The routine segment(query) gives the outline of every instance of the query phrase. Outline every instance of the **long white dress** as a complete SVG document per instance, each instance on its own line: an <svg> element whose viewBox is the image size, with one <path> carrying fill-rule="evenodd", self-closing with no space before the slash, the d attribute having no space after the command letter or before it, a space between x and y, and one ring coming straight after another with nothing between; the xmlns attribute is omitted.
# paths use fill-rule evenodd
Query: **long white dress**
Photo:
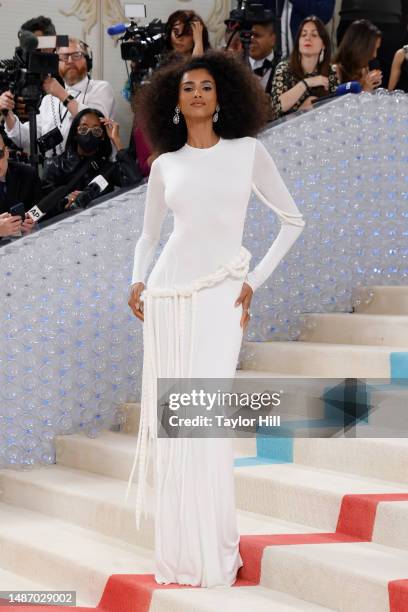
<svg viewBox="0 0 408 612"><path fill-rule="evenodd" d="M136 515L138 528L142 506L145 502L146 475L150 455L154 465L155 543L155 578L158 583L176 583L207 587L233 584L242 561L240 556L234 494L232 441L228 438L158 438L156 432L156 378L234 378L242 337L240 322L242 307L233 306L245 281L256 290L273 271L303 230L304 222L272 159L262 144L252 137L230 140L222 139L210 148L200 149L186 145L176 152L163 154L153 162L148 184L142 233L136 245L132 283L142 281L147 285L143 294L145 319L143 325L144 351L140 426L134 464L129 481L128 491L138 464ZM250 254L241 244L247 207L251 190L276 212L281 222L280 233L254 271L248 273ZM146 283L146 274L155 252L168 206L173 211L174 228Z"/></svg>

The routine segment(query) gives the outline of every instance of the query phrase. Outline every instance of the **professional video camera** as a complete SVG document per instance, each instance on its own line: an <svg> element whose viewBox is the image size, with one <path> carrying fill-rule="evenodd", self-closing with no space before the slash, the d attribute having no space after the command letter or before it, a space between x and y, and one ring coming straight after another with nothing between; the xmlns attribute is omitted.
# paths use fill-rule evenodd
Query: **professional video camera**
<svg viewBox="0 0 408 612"><path fill-rule="evenodd" d="M54 53L45 53L38 49L39 40L33 33L26 31L20 31L18 35L20 42L20 46L16 48L14 58L10 59L0 60L0 93L9 90L16 96L24 98L27 110L32 109L37 110L44 94L42 87L43 80L49 75L58 76L58 56ZM65 42L66 37L63 37Z"/></svg>
<svg viewBox="0 0 408 612"><path fill-rule="evenodd" d="M144 26L139 25L132 18L129 24L118 24L107 29L107 33L112 36L119 34L124 34L119 39L121 50L121 56L123 60L131 62L132 70L132 81L140 82L152 71L158 66L165 50L165 25L161 20L155 19Z"/></svg>
<svg viewBox="0 0 408 612"><path fill-rule="evenodd" d="M227 26L227 32L231 34L227 44L228 48L235 34L238 32L244 49L244 59L249 63L249 47L251 39L252 29L253 25L265 22L273 21L275 24L275 28L277 35L277 44L276 48L280 50L280 23L276 20L275 15L271 10L265 8L260 0L239 0L237 8L231 11L228 19L224 22Z"/></svg>
<svg viewBox="0 0 408 612"><path fill-rule="evenodd" d="M23 98L30 124L30 156L32 165L37 166L38 162L37 149L37 141L36 118L42 98L45 94L42 85L44 80L49 76L59 77L59 65L58 56L54 53L46 53L40 50L40 40L33 33L23 30L18 33L20 46L16 48L14 58L10 59L0 60L0 94L9 90L17 98ZM68 46L68 36L56 36L54 40L54 46ZM41 37L48 40L42 42L49 45L49 37ZM6 116L7 111L1 113Z"/></svg>

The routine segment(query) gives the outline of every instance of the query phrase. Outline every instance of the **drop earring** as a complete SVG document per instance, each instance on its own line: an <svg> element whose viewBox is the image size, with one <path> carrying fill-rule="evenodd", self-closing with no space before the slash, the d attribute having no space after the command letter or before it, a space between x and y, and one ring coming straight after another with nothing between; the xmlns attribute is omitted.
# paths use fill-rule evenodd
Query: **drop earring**
<svg viewBox="0 0 408 612"><path fill-rule="evenodd" d="M216 123L218 121L219 117L220 106L217 103L216 107L215 112L213 116L213 122Z"/></svg>
<svg viewBox="0 0 408 612"><path fill-rule="evenodd" d="M173 117L173 123L176 125L178 125L180 121L180 107L177 105L175 108L175 113Z"/></svg>
<svg viewBox="0 0 408 612"><path fill-rule="evenodd" d="M319 56L319 62L320 64L323 63L325 54L325 50L326 49L322 48L320 53Z"/></svg>

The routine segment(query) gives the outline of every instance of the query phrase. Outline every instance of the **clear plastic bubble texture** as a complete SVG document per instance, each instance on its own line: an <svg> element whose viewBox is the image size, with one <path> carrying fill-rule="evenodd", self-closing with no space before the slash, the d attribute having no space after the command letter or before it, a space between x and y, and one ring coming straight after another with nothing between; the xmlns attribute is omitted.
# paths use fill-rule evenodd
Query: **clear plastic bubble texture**
<svg viewBox="0 0 408 612"><path fill-rule="evenodd" d="M55 462L54 435L84 431L91 438L123 420L122 403L140 400L142 356L142 325L131 313L127 305L134 247L142 227L146 186L144 185L35 233L0 249L0 467L21 469ZM246 340L296 339L301 332L304 312L352 311L353 302L370 298L365 286L408 283L408 96L399 92L389 94L383 90L374 95L347 96L267 130L261 135L307 223L303 234L269 280L254 294L251 323L246 335ZM280 228L275 213L254 198L250 200L243 242L253 255L252 266L263 256ZM156 258L172 230L171 214L165 220Z"/></svg>

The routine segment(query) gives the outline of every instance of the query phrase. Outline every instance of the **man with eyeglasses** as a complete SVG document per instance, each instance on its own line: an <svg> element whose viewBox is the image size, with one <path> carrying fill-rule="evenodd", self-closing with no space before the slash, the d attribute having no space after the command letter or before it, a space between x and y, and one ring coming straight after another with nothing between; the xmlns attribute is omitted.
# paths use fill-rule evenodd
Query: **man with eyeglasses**
<svg viewBox="0 0 408 612"><path fill-rule="evenodd" d="M41 137L57 127L63 136L63 141L57 148L58 155L64 151L66 140L73 117L82 109L90 107L100 110L106 117L114 118L115 102L113 90L110 84L105 81L92 79L89 75L90 67L90 59L85 44L74 38L69 38L69 47L63 47L56 49L59 57L59 73L65 86L61 85L56 78L49 77L44 81L43 88L46 94L42 100L39 113L37 117L37 136ZM6 133L16 145L29 152L30 148L29 122L22 123L13 112L15 104L13 94L9 91L0 95L0 111L8 110L5 120ZM46 155L51 156L54 152L50 150Z"/></svg>
<svg viewBox="0 0 408 612"><path fill-rule="evenodd" d="M10 207L23 202L26 212L40 201L43 195L40 182L34 169L27 164L20 163L9 161L9 156L8 149L0 131L0 239L21 235L21 233L28 233L34 228L34 223L27 214L23 223L21 216L10 214Z"/></svg>

